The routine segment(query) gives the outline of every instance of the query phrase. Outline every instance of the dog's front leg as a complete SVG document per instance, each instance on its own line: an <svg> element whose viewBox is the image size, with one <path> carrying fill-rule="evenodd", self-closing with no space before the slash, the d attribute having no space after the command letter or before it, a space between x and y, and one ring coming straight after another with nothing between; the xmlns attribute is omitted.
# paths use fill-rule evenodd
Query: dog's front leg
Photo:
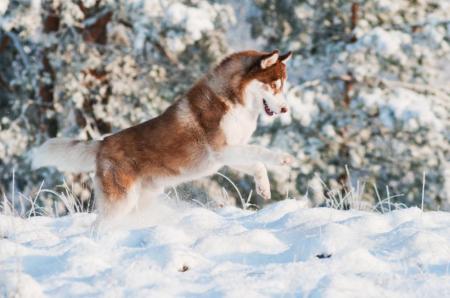
<svg viewBox="0 0 450 298"><path fill-rule="evenodd" d="M268 165L280 166L281 165L290 165L294 162L294 158L290 154L283 152L276 152L260 146L254 145L231 145L233 146L228 146L216 153L216 159L221 163L232 167L235 166L241 166L246 165L251 166L257 163L262 163Z"/></svg>
<svg viewBox="0 0 450 298"><path fill-rule="evenodd" d="M258 162L252 165L238 165L232 166L232 168L249 175L254 176L255 186L257 194L264 198L266 200L270 200L271 196L270 184L266 168L262 162Z"/></svg>

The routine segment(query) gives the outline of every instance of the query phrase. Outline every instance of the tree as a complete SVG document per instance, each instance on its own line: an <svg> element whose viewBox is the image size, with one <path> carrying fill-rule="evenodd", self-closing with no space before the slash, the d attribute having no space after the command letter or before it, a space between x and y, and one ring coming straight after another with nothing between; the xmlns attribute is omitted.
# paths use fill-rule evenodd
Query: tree
<svg viewBox="0 0 450 298"><path fill-rule="evenodd" d="M96 0L31 2L20 0L11 0L0 18L0 65L5 71L0 74L1 131L0 136L0 169L3 192L9 191L12 172L15 168L15 189L29 193L44 179L47 185L52 188L62 179L59 173L46 169L35 172L30 171L27 150L51 137L65 136L87 139L99 138L103 135L134 125L157 115L178 97L182 95L201 74L227 51L224 35L224 27L233 21L232 11L228 5L205 1L124 1ZM86 175L68 175L68 183L76 194L86 201L90 198L90 178Z"/></svg>
<svg viewBox="0 0 450 298"><path fill-rule="evenodd" d="M296 181L296 187L289 186L291 191L311 194L318 204L329 195L322 182L316 177L321 177L333 188L341 188L345 193L358 179L379 186L388 186L391 193L404 194L398 200L409 205L420 205L423 172L426 172L425 206L433 209L450 207L450 195L448 170L450 157L450 90L442 83L446 70L440 67L441 63L450 61L449 32L449 2L428 0L418 1L337 1L257 1L261 14L251 20L254 36L262 36L268 41L267 48L272 48L275 43L281 48L294 50L298 56L292 64L290 99L292 107L292 119L285 119L286 128L271 130L262 130L260 134L271 136L273 146L280 145L291 150L301 161L299 170L289 176L291 182ZM373 201L378 197L373 189L365 194L364 199ZM278 180L279 190L287 189L285 174ZM346 164L350 168L351 178L345 169Z"/></svg>

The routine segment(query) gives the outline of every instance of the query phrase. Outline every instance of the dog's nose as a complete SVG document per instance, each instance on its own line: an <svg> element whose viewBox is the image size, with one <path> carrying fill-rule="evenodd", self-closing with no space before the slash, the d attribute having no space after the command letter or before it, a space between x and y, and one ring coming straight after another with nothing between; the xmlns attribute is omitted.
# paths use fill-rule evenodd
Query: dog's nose
<svg viewBox="0 0 450 298"><path fill-rule="evenodd" d="M281 109L281 113L286 113L288 110L288 108L286 107L282 107Z"/></svg>

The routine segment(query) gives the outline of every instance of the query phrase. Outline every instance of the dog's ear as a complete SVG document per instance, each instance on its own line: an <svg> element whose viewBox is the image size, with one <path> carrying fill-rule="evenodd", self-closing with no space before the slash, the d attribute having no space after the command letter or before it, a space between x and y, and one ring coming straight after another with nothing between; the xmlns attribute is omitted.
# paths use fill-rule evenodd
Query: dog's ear
<svg viewBox="0 0 450 298"><path fill-rule="evenodd" d="M280 62L284 63L285 65L287 61L289 61L292 56L292 52L290 51L284 54L279 56L279 58Z"/></svg>
<svg viewBox="0 0 450 298"><path fill-rule="evenodd" d="M262 59L260 63L261 68L264 69L265 69L275 64L277 61L279 57L279 52L277 49L269 54L262 57Z"/></svg>

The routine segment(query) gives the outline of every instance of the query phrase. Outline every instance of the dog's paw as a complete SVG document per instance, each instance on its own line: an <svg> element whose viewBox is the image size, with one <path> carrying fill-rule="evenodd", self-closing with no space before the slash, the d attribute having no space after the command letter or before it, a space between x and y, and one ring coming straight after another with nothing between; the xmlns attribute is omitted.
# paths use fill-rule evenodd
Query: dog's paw
<svg viewBox="0 0 450 298"><path fill-rule="evenodd" d="M263 175L262 173L256 175L254 178L255 178L256 191L258 195L260 195L263 199L268 200L270 200L271 196L271 194L270 183L266 172L265 171Z"/></svg>
<svg viewBox="0 0 450 298"><path fill-rule="evenodd" d="M295 160L293 156L287 153L280 153L278 157L280 165L291 165L293 164Z"/></svg>
<svg viewBox="0 0 450 298"><path fill-rule="evenodd" d="M271 198L271 193L270 186L262 184L257 184L256 186L256 190L257 194L261 196L264 200L270 200Z"/></svg>

